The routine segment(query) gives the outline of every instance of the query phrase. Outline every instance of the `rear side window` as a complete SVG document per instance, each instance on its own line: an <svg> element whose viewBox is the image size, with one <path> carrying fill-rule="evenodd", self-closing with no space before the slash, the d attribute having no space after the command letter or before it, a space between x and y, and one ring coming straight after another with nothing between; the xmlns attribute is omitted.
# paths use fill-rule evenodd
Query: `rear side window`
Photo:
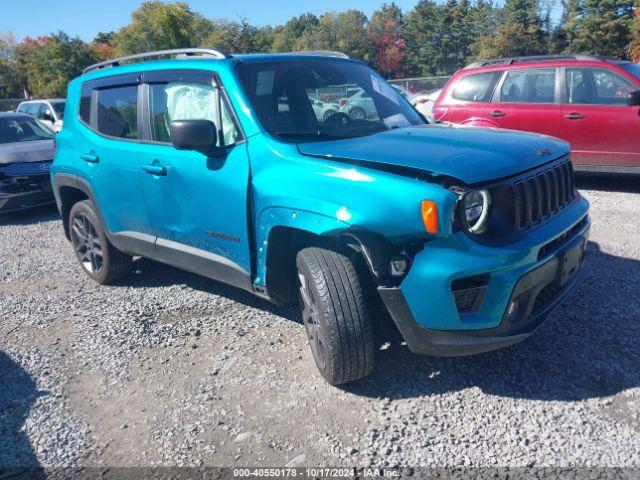
<svg viewBox="0 0 640 480"><path fill-rule="evenodd" d="M88 125L90 125L91 99L92 94L92 90L91 86L85 84L82 87L80 102L79 115L82 121Z"/></svg>
<svg viewBox="0 0 640 480"><path fill-rule="evenodd" d="M464 76L456 85L451 95L455 99L476 102L488 102L491 98L495 84L501 72L487 72Z"/></svg>
<svg viewBox="0 0 640 480"><path fill-rule="evenodd" d="M556 72L555 68L543 69L509 70L507 73L500 89L500 102L517 103L530 103L534 104L549 103L554 103L555 99L555 94Z"/></svg>
<svg viewBox="0 0 640 480"><path fill-rule="evenodd" d="M137 115L138 95L138 89L137 85L128 85L101 89L97 91L97 105L96 126L98 131L102 134L118 138L133 139L138 139Z"/></svg>

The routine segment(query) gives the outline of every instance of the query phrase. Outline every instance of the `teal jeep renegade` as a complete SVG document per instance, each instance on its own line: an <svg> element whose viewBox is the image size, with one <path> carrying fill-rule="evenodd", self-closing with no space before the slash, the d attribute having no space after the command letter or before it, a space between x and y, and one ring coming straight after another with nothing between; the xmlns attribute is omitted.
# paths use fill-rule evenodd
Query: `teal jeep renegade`
<svg viewBox="0 0 640 480"><path fill-rule="evenodd" d="M399 92L363 63L332 52L298 54L230 55L216 50L188 49L148 53L95 64L69 84L64 127L59 135L51 179L66 233L85 272L98 283L112 283L129 273L134 255L149 258L237 286L278 304L298 300L313 356L321 374L332 385L360 379L373 371L375 346L386 319L412 352L442 356L468 355L508 346L527 338L580 281L589 227L588 204L575 189L568 144L550 137L503 130L426 123ZM366 115L350 115L342 108L354 96L366 103Z"/></svg>

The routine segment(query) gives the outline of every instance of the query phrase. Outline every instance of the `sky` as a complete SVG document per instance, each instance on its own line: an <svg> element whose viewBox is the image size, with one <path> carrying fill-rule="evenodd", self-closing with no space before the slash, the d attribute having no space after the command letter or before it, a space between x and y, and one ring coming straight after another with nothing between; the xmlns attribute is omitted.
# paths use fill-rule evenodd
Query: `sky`
<svg viewBox="0 0 640 480"><path fill-rule="evenodd" d="M78 36L86 41L92 40L96 33L116 30L130 23L130 13L140 5L140 0L0 0L0 7L2 11L0 18L0 31L12 31L20 41L25 36L37 37L61 30L73 36ZM234 20L244 16L253 24L257 26L283 24L293 16L310 11L318 15L328 11L341 11L351 8L362 10L368 17L383 4L383 0L301 0L297 1L277 0L189 0L191 9L211 19L226 18ZM418 0L396 0L395 3L404 11L408 11L416 4Z"/></svg>

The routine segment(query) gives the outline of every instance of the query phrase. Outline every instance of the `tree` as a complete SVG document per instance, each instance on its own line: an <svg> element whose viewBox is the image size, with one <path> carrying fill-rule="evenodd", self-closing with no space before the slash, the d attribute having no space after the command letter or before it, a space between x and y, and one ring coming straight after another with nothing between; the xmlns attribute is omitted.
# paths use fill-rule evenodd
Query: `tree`
<svg viewBox="0 0 640 480"><path fill-rule="evenodd" d="M632 30L632 40L629 46L629 57L632 61L636 63L640 63L640 7L636 7L634 11L634 20Z"/></svg>
<svg viewBox="0 0 640 480"><path fill-rule="evenodd" d="M331 12L323 14L315 28L306 28L302 36L294 43L294 50L299 51L330 50L342 52L354 58L368 60L368 47L366 31L367 17L360 11L351 9L340 13Z"/></svg>
<svg viewBox="0 0 640 480"><path fill-rule="evenodd" d="M542 17L540 4L538 0L507 0L504 7L498 14L498 22L494 31L489 32L482 36L476 45L474 58L483 59L516 56L524 56L542 54L548 51L547 39L548 33L544 27L545 21Z"/></svg>
<svg viewBox="0 0 640 480"><path fill-rule="evenodd" d="M202 45L209 48L221 49L233 53L243 53L253 51L253 38L258 30L249 24L245 19L241 19L241 21L237 22L226 20L219 20L214 23L211 33L207 36Z"/></svg>
<svg viewBox="0 0 640 480"><path fill-rule="evenodd" d="M384 75L388 77L395 77L400 75L403 69L403 62L405 54L406 41L403 37L402 32L402 25L403 21L401 9L394 3L388 4L384 3L382 7L374 12L367 26L367 35L371 51L369 58L371 66L379 71Z"/></svg>
<svg viewBox="0 0 640 480"><path fill-rule="evenodd" d="M78 37L70 38L65 32L59 32L46 37L42 37L33 42L29 40L25 50L23 61L30 92L36 96L45 97L65 96L68 82L81 74L83 69L96 61L95 51Z"/></svg>
<svg viewBox="0 0 640 480"><path fill-rule="evenodd" d="M435 58L438 54L439 44L438 38L440 21L441 9L435 1L431 0L420 0L412 11L407 15L405 24L404 33L407 43L407 52L408 68L412 74L423 75L432 75L440 73L451 73L449 72L439 72L439 67Z"/></svg>
<svg viewBox="0 0 640 480"><path fill-rule="evenodd" d="M310 34L317 26L319 22L318 18L313 13L305 13L297 17L292 17L281 29L277 29L273 44L273 50L276 52L287 52L296 50L296 43L306 34Z"/></svg>
<svg viewBox="0 0 640 480"><path fill-rule="evenodd" d="M124 55L166 49L185 48L203 44L205 39L210 35L213 29L213 24L201 15L190 10L188 3L184 2L166 3L155 0L143 2L139 8L132 13L132 23L119 31L114 42L117 54Z"/></svg>
<svg viewBox="0 0 640 480"><path fill-rule="evenodd" d="M18 68L16 57L17 42L14 36L11 32L0 33L0 98L14 98L23 96L23 86L24 80Z"/></svg>
<svg viewBox="0 0 640 480"><path fill-rule="evenodd" d="M628 54L628 49L632 34L634 14L634 0L572 0L568 3L569 13L569 20L566 26L568 34L568 45L567 50L572 53L582 53L606 55L619 58L626 58Z"/></svg>

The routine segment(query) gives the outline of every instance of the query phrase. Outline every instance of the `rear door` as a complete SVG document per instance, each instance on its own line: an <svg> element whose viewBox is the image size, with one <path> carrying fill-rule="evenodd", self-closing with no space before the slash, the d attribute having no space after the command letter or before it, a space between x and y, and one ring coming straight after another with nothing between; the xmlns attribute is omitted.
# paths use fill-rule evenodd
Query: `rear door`
<svg viewBox="0 0 640 480"><path fill-rule="evenodd" d="M640 167L640 106L628 107L626 101L629 93L639 89L631 81L612 69L604 67L574 67L564 69L563 109L562 126L563 138L571 143L574 164L628 167Z"/></svg>
<svg viewBox="0 0 640 480"><path fill-rule="evenodd" d="M141 159L140 150L142 146L140 135L139 74L127 74L103 78L83 83L79 115L79 131L81 135L74 146L82 176L90 182L99 207L115 240L122 249L132 242L136 244L132 251L151 257L155 256L154 236L147 215L139 175Z"/></svg>
<svg viewBox="0 0 640 480"><path fill-rule="evenodd" d="M556 136L560 136L560 122L562 111L559 99L558 73L556 67L546 68L512 69L507 71L499 83L492 101L484 111L484 118L488 124L498 127L531 132Z"/></svg>

